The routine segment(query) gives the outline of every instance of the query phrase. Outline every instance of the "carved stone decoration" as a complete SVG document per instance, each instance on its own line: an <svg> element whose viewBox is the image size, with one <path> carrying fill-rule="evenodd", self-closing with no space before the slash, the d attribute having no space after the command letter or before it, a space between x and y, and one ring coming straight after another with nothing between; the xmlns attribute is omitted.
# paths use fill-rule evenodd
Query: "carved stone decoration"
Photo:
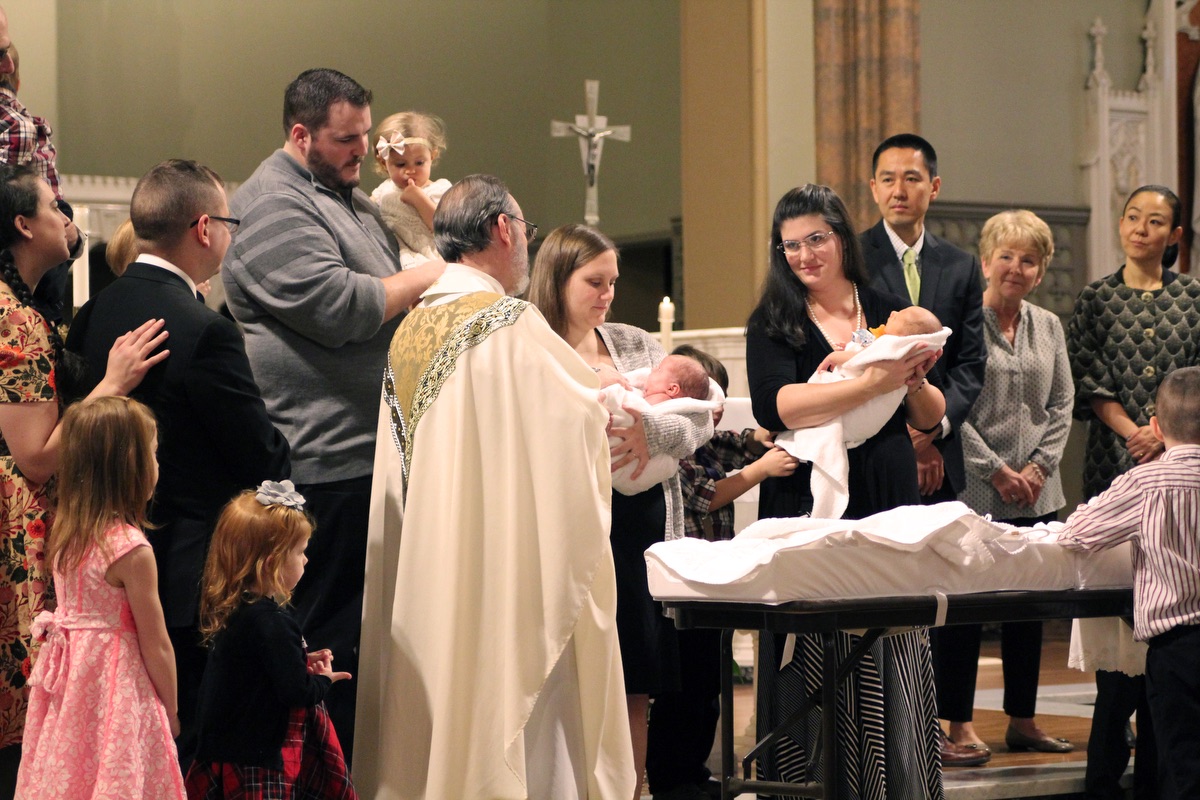
<svg viewBox="0 0 1200 800"><path fill-rule="evenodd" d="M1098 86L1109 86L1111 82L1105 69L1104 62L1103 40L1107 33L1107 28L1098 16L1089 30L1089 35L1093 43L1093 69L1086 82L1086 88L1091 89Z"/></svg>
<svg viewBox="0 0 1200 800"><path fill-rule="evenodd" d="M1086 80L1085 97L1087 116L1084 156L1080 162L1086 178L1089 201L1092 212L1089 224L1087 270L1089 279L1095 280L1112 272L1121 262L1122 254L1116 228L1126 196L1139 185L1150 183L1177 184L1177 112L1175 107L1176 37L1159 33L1178 28L1180 7L1175 0L1150 0L1140 38L1144 44L1144 66L1135 91L1114 89L1104 66L1104 39L1108 32L1102 20L1097 17L1088 32L1093 44L1093 67ZM1200 0L1185 0L1191 6Z"/></svg>
<svg viewBox="0 0 1200 800"><path fill-rule="evenodd" d="M1120 218L1125 200L1134 189L1147 182L1145 178L1146 122L1144 115L1130 115L1126 117L1113 117L1110 123L1110 135L1111 145L1110 169L1113 177L1111 190L1112 212L1107 218L1113 222L1114 237L1116 233L1115 221Z"/></svg>
<svg viewBox="0 0 1200 800"><path fill-rule="evenodd" d="M1176 0L1176 30L1185 34L1193 41L1200 41L1200 26L1193 24L1190 20L1190 16L1192 11L1200 0Z"/></svg>
<svg viewBox="0 0 1200 800"><path fill-rule="evenodd" d="M1146 91L1150 88L1152 77L1157 73L1157 69L1155 56L1156 52L1155 45L1157 37L1157 30L1152 19L1148 19L1142 30L1141 35L1144 45L1144 69L1137 85L1137 91L1142 92Z"/></svg>

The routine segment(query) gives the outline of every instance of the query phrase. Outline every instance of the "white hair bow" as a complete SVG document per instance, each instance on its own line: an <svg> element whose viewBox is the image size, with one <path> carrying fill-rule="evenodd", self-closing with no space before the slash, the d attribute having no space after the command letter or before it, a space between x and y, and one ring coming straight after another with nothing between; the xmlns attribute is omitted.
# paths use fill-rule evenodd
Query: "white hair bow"
<svg viewBox="0 0 1200 800"><path fill-rule="evenodd" d="M401 132L397 131L390 138L380 135L375 147L378 157L383 161L387 161L389 149L393 151L398 155L403 156L408 145L423 145L432 152L433 148L429 141L423 137L404 137Z"/></svg>
<svg viewBox="0 0 1200 800"><path fill-rule="evenodd" d="M298 510L304 510L305 498L296 490L292 481L286 480L278 482L267 480L258 487L255 499L264 506L279 505Z"/></svg>

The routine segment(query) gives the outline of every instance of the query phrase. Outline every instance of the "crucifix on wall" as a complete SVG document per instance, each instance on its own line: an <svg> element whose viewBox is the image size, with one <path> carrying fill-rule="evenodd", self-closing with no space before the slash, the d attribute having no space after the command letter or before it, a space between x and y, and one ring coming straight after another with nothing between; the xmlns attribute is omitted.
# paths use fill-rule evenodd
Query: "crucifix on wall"
<svg viewBox="0 0 1200 800"><path fill-rule="evenodd" d="M631 138L631 129L629 125L607 126L607 116L597 116L599 81L588 79L585 83L586 115L576 115L574 124L558 121L551 121L551 132L553 137L565 137L573 135L578 137L584 172L587 182L584 222L593 226L599 223L597 182L604 140L608 138L628 142Z"/></svg>

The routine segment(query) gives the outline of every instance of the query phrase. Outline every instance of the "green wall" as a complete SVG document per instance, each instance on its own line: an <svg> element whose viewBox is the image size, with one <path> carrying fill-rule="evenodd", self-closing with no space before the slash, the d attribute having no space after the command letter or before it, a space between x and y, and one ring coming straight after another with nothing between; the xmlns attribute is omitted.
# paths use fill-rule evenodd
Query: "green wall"
<svg viewBox="0 0 1200 800"><path fill-rule="evenodd" d="M602 228L620 238L662 234L680 212L679 3L671 0L339 0L57 0L58 84L56 129L65 172L136 176L161 158L184 155L209 163L230 180L242 180L282 139L280 110L283 88L301 69L322 64L343 70L375 91L374 118L413 106L445 117L451 145L436 173L453 179L478 170L502 176L543 229L582 218L583 182L575 142L548 137L549 122L583 112L583 80L601 79L600 110L614 122L633 125L633 142L607 144L600 182ZM1084 126L1082 84L1092 64L1088 28L1098 15L1107 23L1106 62L1115 87L1133 89L1140 69L1143 1L1131 0L922 0L922 129L941 151L945 199L1074 205L1084 201L1079 164ZM771 43L794 12L793 0L770 0ZM769 86L794 93L775 60ZM32 93L45 75L33 72L27 78ZM368 171L363 184L369 189L380 179ZM806 146L776 134L780 144Z"/></svg>
<svg viewBox="0 0 1200 800"><path fill-rule="evenodd" d="M1109 31L1104 43L1106 68L1116 89L1134 90L1142 67L1142 46L1138 37L1145 12L1144 0L921 0L921 129L938 150L944 200L1036 205L1086 205L1086 193L1081 165L1085 127L1084 83L1092 68L1092 46L1088 31L1099 16Z"/></svg>
<svg viewBox="0 0 1200 800"><path fill-rule="evenodd" d="M230 181L244 180L264 157L283 143L281 112L283 88L302 70L319 65L340 69L374 91L373 119L409 108L425 109L446 119L450 147L433 175L455 179L473 172L489 172L504 178L530 217L545 230L583 217L584 184L576 141L549 137L550 119L567 119L584 111L583 80L601 80L599 111L616 124L632 124L633 141L606 144L600 179L601 227L617 238L668 233L672 216L679 216L679 4L644 0L445 0L377 2L366 0L58 0L60 167L70 173L138 176L164 157L191 157L210 165ZM364 189L382 180L364 167Z"/></svg>

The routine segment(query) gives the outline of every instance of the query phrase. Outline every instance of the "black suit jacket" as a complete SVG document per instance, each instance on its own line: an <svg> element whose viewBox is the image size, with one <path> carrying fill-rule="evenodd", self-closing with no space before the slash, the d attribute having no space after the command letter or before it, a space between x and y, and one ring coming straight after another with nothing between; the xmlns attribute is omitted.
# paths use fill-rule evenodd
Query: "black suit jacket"
<svg viewBox="0 0 1200 800"><path fill-rule="evenodd" d="M149 516L159 528L148 532L159 568L159 590L168 627L192 626L197 616L200 578L213 528L223 506L240 491L267 479L278 480L290 475L289 444L270 422L250 368L241 334L235 324L201 304L180 277L150 264L132 263L124 275L88 302L80 311L70 329L66 347L84 357L91 386L103 378L109 350L116 339L151 318L166 320L168 358L151 369L131 396L146 404L158 419L160 476Z"/></svg>
<svg viewBox="0 0 1200 800"><path fill-rule="evenodd" d="M933 312L943 324L953 331L941 358L930 375L931 381L945 393L946 415L951 425L951 437L937 442L945 461L945 473L956 495L965 486L965 475L961 439L958 432L983 386L987 353L983 330L981 269L979 259L926 231L921 256L921 284L919 305ZM909 299L902 268L882 221L859 236L873 287Z"/></svg>

